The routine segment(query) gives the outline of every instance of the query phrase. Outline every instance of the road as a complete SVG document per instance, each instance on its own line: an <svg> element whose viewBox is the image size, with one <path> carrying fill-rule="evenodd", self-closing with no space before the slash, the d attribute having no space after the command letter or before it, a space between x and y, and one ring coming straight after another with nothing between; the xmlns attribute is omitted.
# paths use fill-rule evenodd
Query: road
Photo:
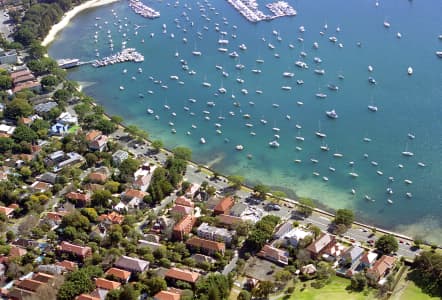
<svg viewBox="0 0 442 300"><path fill-rule="evenodd" d="M138 157L147 158L156 163L162 164L167 160L167 155L164 151L154 155L150 154L148 145L136 145L135 141L127 140L127 134L120 128L110 136L119 141L124 146L133 154ZM204 181L208 181L210 185L215 187L218 191L223 192L228 186L227 178L221 177L217 180L212 180L210 176L204 171L198 171L198 167L192 164L188 164L184 180L193 183L201 184ZM372 236L371 230L360 228L351 228L340 238L347 242L352 243L368 245L369 240L375 242L377 236ZM299 217L295 219L304 225L312 224L324 231L328 231L332 222L331 218L317 212L315 212L310 216L305 218ZM419 252L412 249L411 241L406 241L398 238L399 244L399 248L397 252L397 256L403 256L407 258L413 258ZM294 206L285 204L280 205L280 210L275 210L267 211L267 213L275 215L279 217L283 220L291 220L294 209L288 206ZM239 201L247 205L251 205L246 200L251 194L244 190L240 190L235 193ZM174 200L175 197L173 193L172 195L163 200L160 205L153 210L157 214L168 204ZM264 209L269 202L265 201L258 205Z"/></svg>
<svg viewBox="0 0 442 300"><path fill-rule="evenodd" d="M238 260L239 256L238 255L238 251L237 253L236 249L233 257L229 263L224 268L222 272L223 275L227 276L228 274L232 272L232 271L236 266L236 264Z"/></svg>

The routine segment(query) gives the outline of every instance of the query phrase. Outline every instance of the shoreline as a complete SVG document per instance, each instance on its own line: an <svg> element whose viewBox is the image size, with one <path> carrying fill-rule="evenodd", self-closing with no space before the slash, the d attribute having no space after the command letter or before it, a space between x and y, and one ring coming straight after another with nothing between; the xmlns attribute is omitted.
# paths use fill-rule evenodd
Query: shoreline
<svg viewBox="0 0 442 300"><path fill-rule="evenodd" d="M64 29L77 14L85 10L92 8L109 4L120 1L118 0L90 0L82 4L74 7L63 15L62 19L57 24L53 25L48 33L41 43L42 46L47 46L54 41L58 33Z"/></svg>

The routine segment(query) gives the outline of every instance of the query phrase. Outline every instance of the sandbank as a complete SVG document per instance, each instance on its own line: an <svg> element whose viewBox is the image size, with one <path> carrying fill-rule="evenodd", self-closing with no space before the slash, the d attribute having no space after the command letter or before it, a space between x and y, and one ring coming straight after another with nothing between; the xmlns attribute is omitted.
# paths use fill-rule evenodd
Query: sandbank
<svg viewBox="0 0 442 300"><path fill-rule="evenodd" d="M76 6L72 9L65 13L65 14L60 22L52 26L52 27L47 35L44 39L41 44L44 46L48 46L54 40L56 36L63 28L67 26L72 19L79 13L87 9L104 5L119 1L120 0L90 0L80 5Z"/></svg>

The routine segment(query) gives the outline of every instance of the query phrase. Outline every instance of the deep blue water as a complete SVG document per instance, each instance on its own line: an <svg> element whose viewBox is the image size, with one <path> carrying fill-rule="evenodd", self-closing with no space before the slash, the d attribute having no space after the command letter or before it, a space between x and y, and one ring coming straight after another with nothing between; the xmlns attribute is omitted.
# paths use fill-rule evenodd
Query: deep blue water
<svg viewBox="0 0 442 300"><path fill-rule="evenodd" d="M85 65L69 72L70 79L94 84L85 88L85 92L96 98L108 113L122 116L128 124L135 124L147 130L152 138L161 138L169 148L179 145L191 147L196 161L211 165L223 173L244 175L251 184L262 182L293 194L312 197L328 208L348 207L354 209L361 220L414 235L418 234L436 241L442 240L434 229L440 227L442 211L442 122L442 60L437 58L435 51L442 50L442 41L437 38L442 32L442 2L437 0L419 1L382 1L377 8L374 1L319 0L315 1L288 1L298 10L298 15L255 24L249 23L225 1L211 0L211 9L206 2L200 2L205 11L200 11L197 1L182 1L175 7L167 2L145 1L161 13L160 19L148 20L134 14L125 2L89 10L76 17L51 46L49 52L55 58L75 57L87 61L94 59L97 49L101 57L110 54L108 29L114 44L114 52L120 50L122 41L146 55L143 64L125 63L97 69ZM227 32L228 52L222 53L217 50L222 31ZM275 139L273 127L279 128L279 148L270 148L268 143ZM197 73L191 76L181 68L180 60L186 60L190 69ZM304 60L310 66L307 71L294 66L295 60ZM340 117L335 120L327 119L325 111L335 109ZM320 128L328 137L322 140L313 133ZM339 85L339 92L327 90L328 83ZM371 75L378 81L376 86L370 85L366 79ZM378 113L370 112L366 107L371 104L379 107ZM284 71L296 73L292 79L282 77ZM230 75L225 78L215 65L221 66ZM320 91L329 95L325 100L314 96ZM414 157L403 157L401 151L413 151ZM218 95L217 90L222 86L227 89L226 95ZM327 71L323 76L313 73L316 68ZM203 80L212 83L211 89L202 87ZM227 53L237 51L240 58L231 58ZM407 76L408 65L414 68L413 76ZM196 49L202 52L201 58L190 53ZM359 178L352 179L348 172L358 172ZM336 36L339 43L330 43L329 36ZM322 63L316 66L313 57L321 57ZM170 75L177 75L182 84L170 79ZM322 37L319 33L325 24L329 26ZM246 67L240 71L234 68L239 62ZM330 152L321 151L320 145L328 145ZM237 48L242 42L247 46L246 52ZM239 143L245 147L242 152L234 150ZM217 133L215 123L220 123L222 134ZM395 191L391 196L385 192L389 186ZM295 140L296 135L304 136L305 142ZM147 115L146 108L154 109L154 115ZM304 80L305 85L296 85L297 78ZM261 69L261 74L252 74L251 69ZM281 90L282 85L292 87L291 91ZM387 20L392 26L387 29L382 25ZM297 29L302 25L307 29L303 34ZM336 152L343 153L343 158L333 157ZM367 66L372 64L374 71L369 74ZM200 137L205 137L207 144L200 144ZM272 33L274 29L280 35L281 41ZM404 184L404 179L413 180L411 185ZM365 195L370 196L375 202L364 200ZM163 82L157 85L148 76ZM244 79L244 84L237 83L236 77ZM312 49L315 41L319 43L319 49ZM424 162L427 167L418 167L417 162ZM307 52L307 57L301 58L300 51ZM364 137L371 138L371 143L363 142ZM264 59L264 64L258 64L255 59ZM320 160L316 165L311 162L311 158ZM100 38L94 44L95 31ZM406 197L407 191L414 195L411 199ZM240 90L245 88L249 91L246 96ZM207 102L215 102L215 107L208 106ZM276 49L270 49L267 43L272 43ZM196 103L188 102L189 98L197 99ZM408 133L415 135L415 139L409 139ZM243 118L244 114L252 115L250 119ZM350 193L351 188L356 190L356 196ZM338 74L344 75L345 79L338 79ZM299 165L293 160L303 160ZM394 183L387 179L394 176ZM386 203L389 197L394 203ZM167 31L162 33L164 23ZM264 126L261 119L268 120ZM330 166L337 170L331 173Z"/></svg>

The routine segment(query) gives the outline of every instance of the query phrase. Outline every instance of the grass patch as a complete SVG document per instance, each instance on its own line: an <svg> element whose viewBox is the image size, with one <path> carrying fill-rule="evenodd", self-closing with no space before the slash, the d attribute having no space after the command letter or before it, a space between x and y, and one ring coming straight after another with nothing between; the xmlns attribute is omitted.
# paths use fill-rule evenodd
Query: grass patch
<svg viewBox="0 0 442 300"><path fill-rule="evenodd" d="M396 295L394 295L389 299L394 300L406 300L410 299L415 300L434 300L441 299L438 297L433 297L429 295L424 293L413 281L406 281L406 285L405 289Z"/></svg>
<svg viewBox="0 0 442 300"><path fill-rule="evenodd" d="M376 299L373 291L369 290L365 292L352 292L345 289L350 285L350 280L348 279L335 276L332 278L332 282L320 289L316 289L310 286L311 282L307 282L307 286L302 292L301 289L304 283L297 283L296 288L293 294L289 297L280 297L278 300L288 299L293 300L320 300L324 299L331 300L367 300Z"/></svg>

